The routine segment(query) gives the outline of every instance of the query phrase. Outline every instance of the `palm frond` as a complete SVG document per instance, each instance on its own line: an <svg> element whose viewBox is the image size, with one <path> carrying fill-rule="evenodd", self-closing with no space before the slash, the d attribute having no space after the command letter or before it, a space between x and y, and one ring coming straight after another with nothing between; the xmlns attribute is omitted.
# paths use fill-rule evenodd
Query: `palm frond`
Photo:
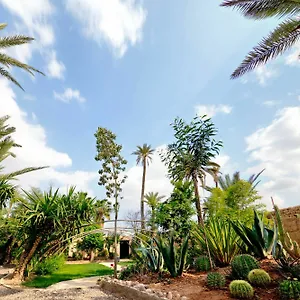
<svg viewBox="0 0 300 300"><path fill-rule="evenodd" d="M290 48L298 41L300 33L300 23L299 19L289 19L281 23L268 37L263 39L247 56L243 61L239 67L235 70L231 76L232 80L233 79L237 78L254 69L258 66L266 63L270 60L275 58Z"/></svg>
<svg viewBox="0 0 300 300"><path fill-rule="evenodd" d="M288 16L291 17L300 13L300 4L298 0L226 0L220 5L226 7L232 7L236 9L242 13L246 17L257 19L262 19L275 16L278 17Z"/></svg>
<svg viewBox="0 0 300 300"><path fill-rule="evenodd" d="M0 48L6 48L19 45L25 44L30 42L34 40L34 38L29 37L22 35L16 35L12 36L2 37L0 39ZM1 27L0 29L1 31Z"/></svg>
<svg viewBox="0 0 300 300"><path fill-rule="evenodd" d="M1 174L0 177L3 179L9 180L14 179L14 177L27 173L48 168L48 166L44 166L42 167L30 167L19 170L8 174Z"/></svg>
<svg viewBox="0 0 300 300"><path fill-rule="evenodd" d="M12 82L24 91L25 91L21 85L19 83L7 70L2 67L0 67L0 75L1 75L6 78Z"/></svg>
<svg viewBox="0 0 300 300"><path fill-rule="evenodd" d="M2 29L6 28L7 24L5 23L0 23L0 30L4 30Z"/></svg>

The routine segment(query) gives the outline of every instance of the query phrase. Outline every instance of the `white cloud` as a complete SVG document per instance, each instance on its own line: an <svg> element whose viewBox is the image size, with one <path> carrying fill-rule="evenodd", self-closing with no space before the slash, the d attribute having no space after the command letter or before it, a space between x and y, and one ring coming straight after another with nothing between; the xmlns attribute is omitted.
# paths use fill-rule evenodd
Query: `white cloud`
<svg viewBox="0 0 300 300"><path fill-rule="evenodd" d="M269 107L273 107L277 105L278 103L278 101L270 100L266 101L265 100L262 104L265 106Z"/></svg>
<svg viewBox="0 0 300 300"><path fill-rule="evenodd" d="M129 45L133 46L142 39L142 31L144 23L146 19L146 12L138 0L97 0L66 0L66 9L80 22L84 35L88 38L92 39L100 45L105 42L111 46L114 52L118 57L122 57L125 53Z"/></svg>
<svg viewBox="0 0 300 300"><path fill-rule="evenodd" d="M299 60L300 48L300 42L298 42L292 49L292 50L285 58L285 64L291 66L300 66Z"/></svg>
<svg viewBox="0 0 300 300"><path fill-rule="evenodd" d="M247 171L250 173L256 173L264 168L267 168L263 175L267 177L267 181L259 188L264 196L264 199L267 204L270 204L270 198L272 195L278 199L281 205L287 206L290 205L296 205L300 191L299 181L300 179L300 149L300 106L296 107L287 107L279 111L271 124L256 131L246 138L247 150L250 154L250 161L257 163Z"/></svg>
<svg viewBox="0 0 300 300"><path fill-rule="evenodd" d="M29 115L20 108L15 100L16 97L7 81L0 79L0 85L1 99L0 97L1 114L11 116L8 123L12 126L16 127L16 133L12 136L16 142L22 145L22 148L15 148L14 153L18 156L15 158L10 158L4 161L5 169L4 171L8 172L18 170L22 168L34 166L51 166L43 170L30 173L20 176L18 183L21 187L26 189L31 186L42 187L47 187L51 184L57 187L66 187L72 185L77 185L79 189L86 190L92 192L90 185L91 181L97 182L97 172L75 171L58 171L57 168L72 167L72 161L68 154L57 150L48 145L46 131L36 120L32 123L29 121L30 117L34 119L35 115Z"/></svg>
<svg viewBox="0 0 300 300"><path fill-rule="evenodd" d="M230 114L232 111L232 107L227 105L220 104L218 105L199 105L195 107L197 115L204 116L202 115L207 115L208 117L212 117L220 113L225 114Z"/></svg>
<svg viewBox="0 0 300 300"><path fill-rule="evenodd" d="M62 93L58 93L54 91L54 97L59 100L66 103L70 103L73 100L77 101L78 103L82 103L86 102L86 99L80 95L80 91L78 90L74 90L70 88L66 88L64 92Z"/></svg>
<svg viewBox="0 0 300 300"><path fill-rule="evenodd" d="M270 80L270 79L278 76L278 71L274 69L272 69L269 65L268 67L264 65L262 66L257 67L254 71L257 80L261 86L265 86L266 85L268 80Z"/></svg>
<svg viewBox="0 0 300 300"><path fill-rule="evenodd" d="M50 55L49 56L49 61L47 65L47 75L53 78L62 79L64 79L65 66L62 62L57 60L55 51L51 51Z"/></svg>

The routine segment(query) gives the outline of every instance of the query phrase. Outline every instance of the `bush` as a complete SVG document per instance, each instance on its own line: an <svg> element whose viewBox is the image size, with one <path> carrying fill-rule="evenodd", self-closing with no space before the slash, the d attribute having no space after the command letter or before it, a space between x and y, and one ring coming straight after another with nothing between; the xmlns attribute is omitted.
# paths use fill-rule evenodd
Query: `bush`
<svg viewBox="0 0 300 300"><path fill-rule="evenodd" d="M100 252L100 256L105 258L106 259L110 258L109 257L109 252L107 248L105 248Z"/></svg>
<svg viewBox="0 0 300 300"><path fill-rule="evenodd" d="M255 269L251 271L250 271L248 275L248 278L249 282L255 286L265 287L266 286L271 283L271 279L268 273L265 271L261 269Z"/></svg>
<svg viewBox="0 0 300 300"><path fill-rule="evenodd" d="M225 276L217 272L210 272L212 273L208 273L207 278L207 286L212 289L218 289L224 287L226 282L225 277Z"/></svg>
<svg viewBox="0 0 300 300"><path fill-rule="evenodd" d="M144 268L141 263L136 262L136 263L128 265L127 267L121 270L119 277L120 280L125 280L129 278L133 275L142 273Z"/></svg>
<svg viewBox="0 0 300 300"><path fill-rule="evenodd" d="M210 262L208 257L203 255L201 256L199 256L196 260L195 264L196 266L196 270L199 271L207 271L211 270Z"/></svg>
<svg viewBox="0 0 300 300"><path fill-rule="evenodd" d="M295 280L285 280L280 284L279 289L281 299L300 299L300 283L297 279Z"/></svg>
<svg viewBox="0 0 300 300"><path fill-rule="evenodd" d="M257 260L253 257L252 256L247 254L246 254L235 256L231 263L232 273L232 277L236 279L246 279L250 271L254 269L259 269L259 264Z"/></svg>
<svg viewBox="0 0 300 300"><path fill-rule="evenodd" d="M65 257L62 255L56 255L47 258L41 262L38 263L35 270L35 273L39 275L43 275L52 274L63 266L65 262Z"/></svg>
<svg viewBox="0 0 300 300"><path fill-rule="evenodd" d="M252 287L249 283L244 280L235 280L231 282L229 287L231 296L235 297L233 298L244 299L250 299L253 297L254 293L254 291Z"/></svg>

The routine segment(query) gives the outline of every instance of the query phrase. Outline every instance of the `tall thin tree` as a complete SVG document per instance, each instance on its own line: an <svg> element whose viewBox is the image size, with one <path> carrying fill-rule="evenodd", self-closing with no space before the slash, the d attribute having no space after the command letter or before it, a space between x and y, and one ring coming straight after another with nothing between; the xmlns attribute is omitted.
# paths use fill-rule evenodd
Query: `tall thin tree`
<svg viewBox="0 0 300 300"><path fill-rule="evenodd" d="M144 230L145 228L145 220L144 201L145 191L146 171L147 167L150 163L152 160L152 156L155 150L151 148L151 145L143 144L143 146L137 146L137 150L132 153L132 154L137 156L136 161L137 165L142 164L143 168L142 182L141 193L140 205L141 215L141 222L142 220L141 229Z"/></svg>
<svg viewBox="0 0 300 300"><path fill-rule="evenodd" d="M106 191L106 195L108 199L114 199L114 204L113 206L115 214L114 227L114 276L117 277L117 245L118 241L117 232L117 225L119 206L119 201L122 190L122 185L126 179L126 175L124 175L125 167L127 161L123 158L121 154L122 146L116 143L116 135L111 131L107 129L99 126L95 134L96 140L96 144L97 154L95 160L101 162L101 167L99 171L100 176L99 179L98 184L105 187Z"/></svg>

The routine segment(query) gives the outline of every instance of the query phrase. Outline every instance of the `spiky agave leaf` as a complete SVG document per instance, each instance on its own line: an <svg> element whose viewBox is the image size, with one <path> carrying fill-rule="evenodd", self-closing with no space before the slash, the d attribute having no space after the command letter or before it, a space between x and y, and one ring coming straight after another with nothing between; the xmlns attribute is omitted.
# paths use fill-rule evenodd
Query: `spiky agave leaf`
<svg viewBox="0 0 300 300"><path fill-rule="evenodd" d="M226 7L232 7L236 9L242 13L246 17L257 19L262 19L275 16L278 17L288 16L290 17L296 15L300 13L300 4L299 0L226 0L220 5Z"/></svg>

